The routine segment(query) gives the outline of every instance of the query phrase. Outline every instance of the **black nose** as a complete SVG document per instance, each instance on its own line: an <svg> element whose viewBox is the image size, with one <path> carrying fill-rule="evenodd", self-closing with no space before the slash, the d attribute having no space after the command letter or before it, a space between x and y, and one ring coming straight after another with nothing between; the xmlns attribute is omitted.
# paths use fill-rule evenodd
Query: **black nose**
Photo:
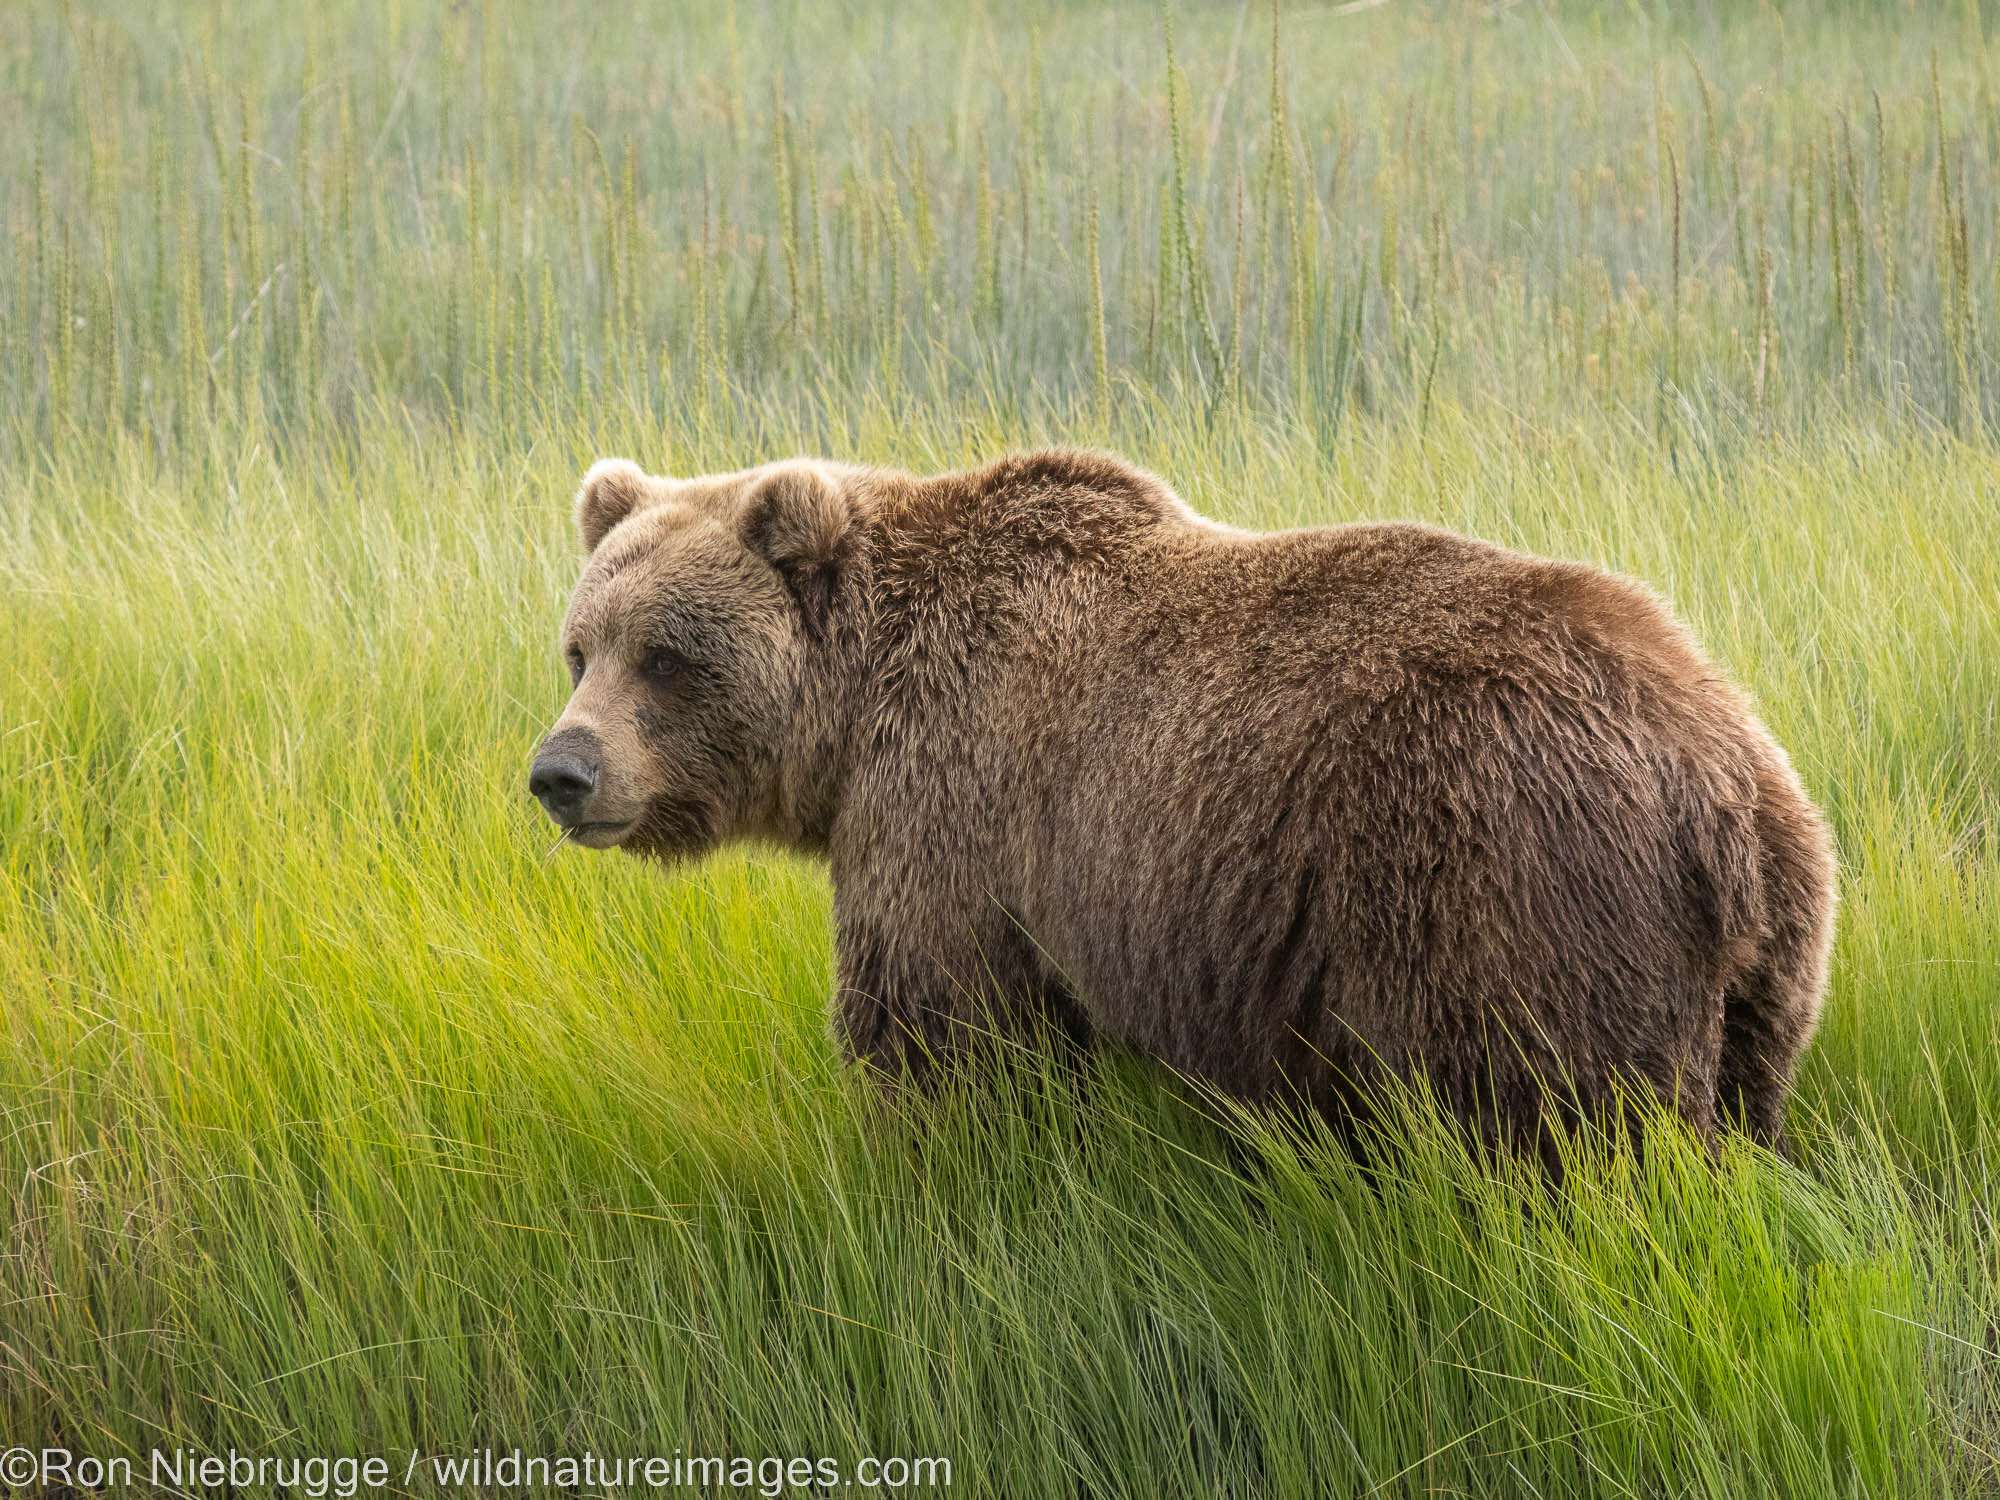
<svg viewBox="0 0 2000 1500"><path fill-rule="evenodd" d="M538 757L531 770L529 790L557 822L566 825L576 824L595 789L599 768L570 754L558 752Z"/></svg>

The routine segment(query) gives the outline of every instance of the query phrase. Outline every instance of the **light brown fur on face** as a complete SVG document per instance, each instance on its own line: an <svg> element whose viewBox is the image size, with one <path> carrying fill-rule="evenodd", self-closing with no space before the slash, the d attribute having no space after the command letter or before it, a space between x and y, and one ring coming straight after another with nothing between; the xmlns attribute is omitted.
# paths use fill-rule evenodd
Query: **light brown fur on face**
<svg viewBox="0 0 2000 1500"><path fill-rule="evenodd" d="M782 831L780 753L801 688L806 632L773 567L745 544L743 529L760 486L826 483L819 470L794 466L681 482L650 478L614 459L594 466L578 496L576 517L589 554L561 634L575 692L544 744L578 747L597 772L586 816L562 820L578 843L666 856L699 854L728 838Z"/></svg>
<svg viewBox="0 0 2000 1500"><path fill-rule="evenodd" d="M1701 1130L1729 1122L1776 1142L1795 1061L1817 1022L1833 920L1833 857L1827 832L1782 751L1655 596L1632 581L1414 525L1369 523L1254 535L1203 521L1156 479L1105 455L1052 450L932 479L800 460L691 481L654 478L616 460L592 468L576 504L588 557L562 636L585 670L537 765L539 791L583 842L673 856L743 837L768 837L831 859L839 962L836 1028L845 1051L885 1079L928 1086L990 1038L1113 1037L1250 1101L1297 1097L1345 1120L1383 1078L1421 1075L1480 1137L1548 1147L1554 1126L1610 1107L1619 1088L1649 1089Z"/></svg>

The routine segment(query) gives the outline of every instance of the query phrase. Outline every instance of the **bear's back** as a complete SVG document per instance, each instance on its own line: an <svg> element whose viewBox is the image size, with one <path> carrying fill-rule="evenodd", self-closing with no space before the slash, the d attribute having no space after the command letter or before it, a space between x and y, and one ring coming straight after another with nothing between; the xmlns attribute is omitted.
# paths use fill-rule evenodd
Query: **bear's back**
<svg viewBox="0 0 2000 1500"><path fill-rule="evenodd" d="M1740 701L1658 597L1637 582L1582 564L1531 556L1416 522L1364 522L1258 534L1170 519L1128 532L1114 557L1044 591L1042 607L1052 620L1069 623L1069 639L1053 646L1086 674L1073 688L1117 692L1122 682L1201 680L1206 700L1301 693L1374 703L1416 691L1450 696L1479 682L1542 683L1551 693L1681 718L1717 710L1733 718Z"/></svg>

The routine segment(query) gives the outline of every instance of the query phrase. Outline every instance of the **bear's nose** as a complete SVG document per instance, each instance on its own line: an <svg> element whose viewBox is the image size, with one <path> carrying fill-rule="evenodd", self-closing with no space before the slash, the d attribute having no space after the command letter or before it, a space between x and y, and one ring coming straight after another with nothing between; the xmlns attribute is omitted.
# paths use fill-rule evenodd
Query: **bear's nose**
<svg viewBox="0 0 2000 1500"><path fill-rule="evenodd" d="M531 770L529 790L557 823L570 827L581 821L581 815L597 784L598 768L570 754L559 752L538 757Z"/></svg>

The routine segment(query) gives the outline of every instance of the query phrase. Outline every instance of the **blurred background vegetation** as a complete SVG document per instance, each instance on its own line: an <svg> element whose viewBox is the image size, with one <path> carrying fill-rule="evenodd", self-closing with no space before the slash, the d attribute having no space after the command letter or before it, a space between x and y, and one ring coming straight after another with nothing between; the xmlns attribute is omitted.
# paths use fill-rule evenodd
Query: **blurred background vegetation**
<svg viewBox="0 0 2000 1500"><path fill-rule="evenodd" d="M386 400L440 419L517 424L527 412L812 402L829 430L857 385L891 400L1065 401L1098 414L1139 390L1274 405L1326 432L1346 414L1477 398L1525 411L1586 405L1698 449L1727 426L1793 430L1833 406L1977 434L1994 420L2000 127L1981 11L1964 8L1581 5L1017 6L934 12L734 1L698 7L324 5L277 8L254 24L193 6L30 7L4 25L7 295L0 304L10 446L33 453L69 427L133 429L172 444L223 411L296 431Z"/></svg>

